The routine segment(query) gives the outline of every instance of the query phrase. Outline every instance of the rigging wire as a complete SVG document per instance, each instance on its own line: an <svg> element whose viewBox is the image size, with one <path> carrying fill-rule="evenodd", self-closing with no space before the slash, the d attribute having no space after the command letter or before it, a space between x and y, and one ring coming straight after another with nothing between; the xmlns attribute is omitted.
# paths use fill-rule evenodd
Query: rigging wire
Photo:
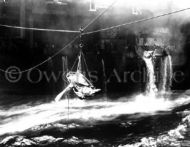
<svg viewBox="0 0 190 147"><path fill-rule="evenodd" d="M38 31L52 32L67 33L80 33L80 31L66 30L56 29L52 29L38 28L29 27L15 26L10 25L0 24L0 27L10 28L15 29L25 30Z"/></svg>
<svg viewBox="0 0 190 147"><path fill-rule="evenodd" d="M83 33L83 31L89 27L91 25L100 17L114 5L116 1L114 1L111 5L96 17L90 23L86 25L82 31L82 36L84 35L88 35L96 33L113 29L120 27L122 27L128 25L139 23L154 19L170 15L181 12L185 11L190 9L190 8L183 9L176 11L171 12L147 18L135 21L129 22L122 24L106 28L89 32ZM72 33L70 32L76 33L80 33L80 35L78 35L72 40L63 48L47 59L40 63L32 67L25 70L20 71L18 72L14 72L14 74L21 74L34 69L42 65L50 60L54 57L56 56L66 48L73 43L79 38L77 37L81 37L81 30L79 31L60 30L47 29L31 28L21 27L13 26L13 28L18 29L26 29L40 31L49 31L47 30L54 32L58 31ZM0 68L0 71L9 74L13 73ZM1 25L0 23L0 26L8 27L12 27L11 26L7 25Z"/></svg>
<svg viewBox="0 0 190 147"><path fill-rule="evenodd" d="M177 11L171 12L156 16L135 21L129 22L122 24L106 28L94 31L84 33L83 31L87 29L89 26L93 24L106 12L118 1L116 0L111 4L111 5L96 17L89 23L83 28L79 31L65 30L45 29L41 28L31 28L18 26L14 26L8 25L0 24L0 27L3 27L17 29L29 30L40 31L53 32L70 33L80 33L80 35L78 35L72 40L67 44L66 44L64 48L63 48L47 59L40 63L28 69L22 71L16 72L13 73L16 74L21 74L27 72L36 68L40 66L49 61L56 56L73 43L80 37L82 37L84 35L88 35L92 34L109 30L128 25L139 23L154 19L162 17L169 15L171 15L175 13L178 13L184 11L189 10L190 8L182 9ZM69 97L68 99L68 125L69 125ZM11 74L12 72L7 71L2 69L0 69L0 71Z"/></svg>
<svg viewBox="0 0 190 147"><path fill-rule="evenodd" d="M78 60L78 58L76 58L72 67L71 66L71 70L72 72Z"/></svg>
<svg viewBox="0 0 190 147"><path fill-rule="evenodd" d="M68 107L68 113L67 111L68 115L68 116L67 120L68 118L67 122L68 120L67 125L67 131L69 128L69 124L70 118L69 113L70 115L70 104L69 97L67 97Z"/></svg>
<svg viewBox="0 0 190 147"><path fill-rule="evenodd" d="M77 38L79 37L80 39L80 46L79 44L80 50L80 54L83 48L83 40L82 39L83 35L82 35L85 30L91 25L94 23L106 12L114 5L117 0L115 0L112 4L101 13L91 21L83 28L82 27L79 29L79 33L80 33ZM69 127L69 113L70 115L69 109L70 107L69 102L69 98L67 98L68 100L68 121L67 130ZM76 59L72 68L70 69L72 70L77 60L78 59Z"/></svg>
<svg viewBox="0 0 190 147"><path fill-rule="evenodd" d="M92 81L89 75L89 71L88 66L86 62L84 53L82 51L81 55L82 54L84 65L87 71L86 70L87 77L88 75L89 81L86 77L86 80L91 84L89 85L93 86L91 81Z"/></svg>
<svg viewBox="0 0 190 147"><path fill-rule="evenodd" d="M32 67L18 72L14 72L14 73L8 71L0 68L0 71L5 73L8 74L21 74L32 70L40 66L49 61L60 53L69 46L77 40L79 36L77 36L67 44L66 43L65 47L60 50L53 55L42 62Z"/></svg>
<svg viewBox="0 0 190 147"><path fill-rule="evenodd" d="M90 20L89 24L86 25L83 29L83 31L87 29L89 26L93 24L102 16L110 9L113 7L118 0L114 0L116 1L112 1L114 2L112 3L103 11L96 17L91 21Z"/></svg>
<svg viewBox="0 0 190 147"><path fill-rule="evenodd" d="M83 46L83 40L82 39L83 35L82 35L84 31L85 30L91 25L97 21L100 17L112 7L117 0L115 0L114 3L113 3L106 9L91 21L83 28L82 27L79 29L79 33L80 33L76 38L76 40L79 36L80 40L80 46L79 44L80 49L80 53L81 53ZM68 102L68 122L67 129L69 129L69 118L70 120L69 116L70 112L69 113L70 106L69 99L67 96ZM77 60L78 59L76 59L72 68L71 69L73 68ZM73 43L75 40L72 42Z"/></svg>
<svg viewBox="0 0 190 147"><path fill-rule="evenodd" d="M93 31L84 33L81 35L88 35L100 32L107 31L113 29L114 29L125 26L134 24L143 22L155 19L166 16L171 15L177 13L184 12L182 11L190 10L190 8L187 8L179 10L171 12L170 12L155 16L147 18L134 21L125 23L123 24L118 25L110 27L108 27L106 28Z"/></svg>
<svg viewBox="0 0 190 147"><path fill-rule="evenodd" d="M82 32L86 29L91 25L96 22L98 18L99 18L113 6L117 0L115 0L112 4L96 17L85 26L84 29L82 27L79 31L65 30L48 29L36 28L31 28L18 26L14 26L8 25L0 24L0 27L4 27L16 29L22 29L26 30L43 31L56 32L67 33L79 33L79 35L78 35L66 45L65 46L65 47L60 50L50 57L38 64L32 67L18 72L14 72L14 74L21 74L27 72L36 68L40 66L49 61L56 56L70 45L76 41L79 37L82 37L82 33L80 32ZM10 72L1 68L0 67L0 71L5 73L8 74L12 74L12 72Z"/></svg>

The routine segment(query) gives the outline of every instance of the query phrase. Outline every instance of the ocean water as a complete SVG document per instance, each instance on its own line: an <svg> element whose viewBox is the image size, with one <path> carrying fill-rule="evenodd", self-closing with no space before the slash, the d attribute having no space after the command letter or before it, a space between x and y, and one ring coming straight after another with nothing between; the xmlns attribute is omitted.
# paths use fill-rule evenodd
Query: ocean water
<svg viewBox="0 0 190 147"><path fill-rule="evenodd" d="M0 146L4 147L37 146L53 147L72 146L106 146L118 146L122 147L129 146L163 146L181 146L181 144L188 145L190 114L189 108L190 102L190 97L186 92L182 93L173 92L163 95L156 95L155 97L151 95L138 95L131 97L122 97L116 100L111 100L103 98L95 100L64 99L59 102L54 102L54 97L48 96L25 96L28 98L23 99L24 96L6 96L6 100L1 100L0 119Z"/></svg>

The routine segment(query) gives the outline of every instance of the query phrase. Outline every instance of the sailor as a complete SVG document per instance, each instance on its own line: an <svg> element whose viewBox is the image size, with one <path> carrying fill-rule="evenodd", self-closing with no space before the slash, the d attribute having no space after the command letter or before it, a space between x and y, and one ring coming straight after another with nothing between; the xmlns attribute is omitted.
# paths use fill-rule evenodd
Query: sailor
<svg viewBox="0 0 190 147"><path fill-rule="evenodd" d="M66 76L67 79L69 83L69 84L60 94L59 93L55 99L55 101L59 101L65 93L71 90L72 89L77 96L81 99L85 99L86 97L93 96L95 93L100 91L100 89L95 89L95 88L89 80L79 71L75 72L69 72Z"/></svg>

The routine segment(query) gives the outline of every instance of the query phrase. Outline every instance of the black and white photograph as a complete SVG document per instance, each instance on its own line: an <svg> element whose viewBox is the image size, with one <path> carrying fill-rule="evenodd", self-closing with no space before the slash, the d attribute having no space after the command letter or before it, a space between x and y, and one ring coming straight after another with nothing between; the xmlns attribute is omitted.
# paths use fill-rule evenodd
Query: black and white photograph
<svg viewBox="0 0 190 147"><path fill-rule="evenodd" d="M0 147L190 147L190 0L0 0Z"/></svg>

